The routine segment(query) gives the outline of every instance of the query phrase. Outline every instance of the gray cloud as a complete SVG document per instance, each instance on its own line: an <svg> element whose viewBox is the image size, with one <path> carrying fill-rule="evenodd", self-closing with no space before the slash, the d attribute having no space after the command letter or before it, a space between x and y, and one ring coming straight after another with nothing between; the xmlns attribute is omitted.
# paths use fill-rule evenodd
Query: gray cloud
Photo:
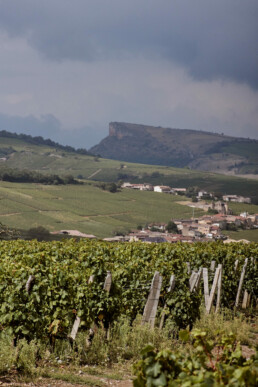
<svg viewBox="0 0 258 387"><path fill-rule="evenodd" d="M47 137L66 145L89 148L101 140L108 132L108 121L132 122L159 126L199 129L239 136L258 138L258 106L256 40L257 1L223 0L204 1L166 0L133 0L129 1L113 0L43 0L0 0L0 43L1 49L0 76L0 129L8 130Z"/></svg>
<svg viewBox="0 0 258 387"><path fill-rule="evenodd" d="M197 0L193 1L187 0L132 0L128 1L114 0L46 0L42 1L28 0L1 0L0 28L5 31L11 36L25 37L31 46L36 49L48 59L56 61L70 60L74 61L93 61L111 59L119 60L133 56L143 56L148 59L161 57L184 66L194 78L201 80L226 79L247 83L254 88L258 88L258 52L257 47L258 25L258 0Z"/></svg>

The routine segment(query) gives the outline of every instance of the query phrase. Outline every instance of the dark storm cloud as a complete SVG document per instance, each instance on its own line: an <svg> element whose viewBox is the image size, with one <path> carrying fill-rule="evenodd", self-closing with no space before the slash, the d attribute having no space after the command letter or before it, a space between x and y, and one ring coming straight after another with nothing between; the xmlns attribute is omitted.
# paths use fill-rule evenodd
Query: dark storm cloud
<svg viewBox="0 0 258 387"><path fill-rule="evenodd" d="M72 0L46 0L42 1L32 0L1 0L0 28L5 31L11 36L22 36L26 37L30 45L50 59L58 61L67 60L92 61L113 58L119 59L136 55L150 58L157 57L163 57L184 66L195 79L210 79L223 78L247 83L254 88L258 88L258 51L257 47L258 27L258 0L160 0Z"/></svg>

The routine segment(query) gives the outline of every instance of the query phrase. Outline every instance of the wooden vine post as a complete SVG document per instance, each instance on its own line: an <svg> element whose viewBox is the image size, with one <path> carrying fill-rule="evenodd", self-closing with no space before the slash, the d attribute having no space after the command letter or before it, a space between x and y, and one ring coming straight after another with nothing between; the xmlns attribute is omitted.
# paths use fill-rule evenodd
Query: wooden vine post
<svg viewBox="0 0 258 387"><path fill-rule="evenodd" d="M246 289L244 292L243 302L242 303L242 308L245 309L249 306L250 297Z"/></svg>
<svg viewBox="0 0 258 387"><path fill-rule="evenodd" d="M105 289L108 293L109 295L111 287L112 283L112 275L110 271L107 271L107 275L104 283L104 291Z"/></svg>
<svg viewBox="0 0 258 387"><path fill-rule="evenodd" d="M71 332L69 336L69 339L73 339L71 340L75 341L76 337L80 324L81 320L80 317L76 316L76 318L73 325Z"/></svg>
<svg viewBox="0 0 258 387"><path fill-rule="evenodd" d="M104 283L104 290L109 294L111 289L112 281L112 275L110 271L107 271L107 275ZM108 328L106 332L107 340L111 339L110 338L110 324L108 324Z"/></svg>
<svg viewBox="0 0 258 387"><path fill-rule="evenodd" d="M195 285L194 290L198 290L200 286L202 276L203 268L200 268L198 272L197 279Z"/></svg>
<svg viewBox="0 0 258 387"><path fill-rule="evenodd" d="M28 294L30 293L34 285L35 281L35 277L34 275L30 275L27 282L26 281L26 285L25 288Z"/></svg>
<svg viewBox="0 0 258 387"><path fill-rule="evenodd" d="M217 296L216 307L215 313L216 311L216 314L219 310L220 306L221 295L222 285L222 265L220 264L217 266L221 268L219 275L218 282Z"/></svg>
<svg viewBox="0 0 258 387"><path fill-rule="evenodd" d="M208 275L208 270L207 268L203 268L203 276L204 288L205 304L206 309L208 304L209 298L209 292Z"/></svg>
<svg viewBox="0 0 258 387"><path fill-rule="evenodd" d="M162 276L156 271L153 278L148 298L145 306L143 315L142 320L142 324L149 323L153 329L155 325L155 320L157 311L161 288L162 284Z"/></svg>
<svg viewBox="0 0 258 387"><path fill-rule="evenodd" d="M175 275L171 275L170 280L170 282L169 287L167 291L168 293L172 292L175 286ZM162 329L164 324L165 317L166 311L166 305L167 307L166 303L165 303L161 316L161 318L159 328Z"/></svg>
<svg viewBox="0 0 258 387"><path fill-rule="evenodd" d="M205 302L206 312L209 314L211 310L215 295L216 290L218 287L217 296L217 300L216 311L218 311L220 303L221 294L222 280L222 266L220 263L216 269L212 286L210 293L209 294L208 276L208 272L207 268L203 268L204 291L205 297Z"/></svg>
<svg viewBox="0 0 258 387"><path fill-rule="evenodd" d="M192 273L189 281L190 291L191 292L198 290L198 289L200 285L201 278L202 272L202 268L200 268L198 272L194 272L194 270Z"/></svg>
<svg viewBox="0 0 258 387"><path fill-rule="evenodd" d="M192 292L194 288L195 284L197 280L198 273L194 271L193 271L189 280L190 292Z"/></svg>
<svg viewBox="0 0 258 387"><path fill-rule="evenodd" d="M236 298L235 305L236 309L238 307L239 303L240 296L243 284L245 273L248 262L248 257L247 259L246 257L245 262L243 266L240 278L238 289Z"/></svg>
<svg viewBox="0 0 258 387"><path fill-rule="evenodd" d="M216 263L213 259L211 262L210 269L213 273L215 269L215 265Z"/></svg>
<svg viewBox="0 0 258 387"><path fill-rule="evenodd" d="M247 291L245 288L242 304L242 308L245 309L249 307L251 299L251 294L247 292ZM251 260L251 264L255 263L254 262L254 257L251 257L250 260Z"/></svg>

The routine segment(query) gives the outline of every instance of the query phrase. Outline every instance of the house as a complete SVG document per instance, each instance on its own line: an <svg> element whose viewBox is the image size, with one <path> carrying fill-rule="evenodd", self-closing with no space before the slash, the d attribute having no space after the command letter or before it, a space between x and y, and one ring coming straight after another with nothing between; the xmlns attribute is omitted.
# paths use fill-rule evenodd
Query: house
<svg viewBox="0 0 258 387"><path fill-rule="evenodd" d="M121 188L132 188L132 184L128 182L124 182L121 186Z"/></svg>
<svg viewBox="0 0 258 387"><path fill-rule="evenodd" d="M206 191L202 190L198 192L197 197L199 200L204 199L210 199L214 196Z"/></svg>
<svg viewBox="0 0 258 387"><path fill-rule="evenodd" d="M147 226L149 230L153 229L163 231L167 230L166 229L167 224L165 223L149 223L151 224L147 224L149 225Z"/></svg>
<svg viewBox="0 0 258 387"><path fill-rule="evenodd" d="M227 216L222 214L217 214L219 215L215 215L211 217L212 221L212 224L215 225L219 226L221 229L225 229L227 222Z"/></svg>
<svg viewBox="0 0 258 387"><path fill-rule="evenodd" d="M159 185L161 186L157 185L159 186L154 186L154 192L167 193L171 193L171 187L167 186Z"/></svg>
<svg viewBox="0 0 258 387"><path fill-rule="evenodd" d="M153 187L152 185L148 183L138 184L132 184L128 182L126 182L121 185L121 188L125 188L138 190L143 191L153 191Z"/></svg>
<svg viewBox="0 0 258 387"><path fill-rule="evenodd" d="M237 195L223 195L223 199L224 201L228 201L242 203L251 203L251 198L247 197L245 197Z"/></svg>
<svg viewBox="0 0 258 387"><path fill-rule="evenodd" d="M131 184L131 187L129 188L136 190L143 190L143 184Z"/></svg>
<svg viewBox="0 0 258 387"><path fill-rule="evenodd" d="M142 183L144 184L132 184L132 188L131 186L132 189L137 189L141 191L153 191L153 187L152 185L147 183Z"/></svg>
<svg viewBox="0 0 258 387"><path fill-rule="evenodd" d="M144 239L148 236L149 236L150 231L148 230L132 230L132 232L128 234L129 240L129 242L138 241L140 241Z"/></svg>
<svg viewBox="0 0 258 387"><path fill-rule="evenodd" d="M216 225L212 225L210 228L210 233L214 236L219 236L220 234L220 227Z"/></svg>
<svg viewBox="0 0 258 387"><path fill-rule="evenodd" d="M208 224L201 224L199 225L198 226L198 231L203 234L206 235L210 233L211 231L211 226Z"/></svg>
<svg viewBox="0 0 258 387"><path fill-rule="evenodd" d="M258 224L258 216L254 214L255 215L247 215L247 217L246 218L249 225L254 226Z"/></svg>
<svg viewBox="0 0 258 387"><path fill-rule="evenodd" d="M256 225L257 224L258 216L257 214L253 214L253 215L248 214L248 212L244 212L240 214L240 218L241 217L245 219L248 226L248 227L252 227Z"/></svg>
<svg viewBox="0 0 258 387"><path fill-rule="evenodd" d="M230 215L226 217L226 219L227 223L231 223L232 225L232 223L236 225L238 227L245 223L245 218L238 216Z"/></svg>
<svg viewBox="0 0 258 387"><path fill-rule="evenodd" d="M186 188L172 188L172 192L176 194L185 194L186 192Z"/></svg>
<svg viewBox="0 0 258 387"><path fill-rule="evenodd" d="M148 183L144 183L143 185L143 189L141 190L149 191L153 191L153 185L152 185Z"/></svg>

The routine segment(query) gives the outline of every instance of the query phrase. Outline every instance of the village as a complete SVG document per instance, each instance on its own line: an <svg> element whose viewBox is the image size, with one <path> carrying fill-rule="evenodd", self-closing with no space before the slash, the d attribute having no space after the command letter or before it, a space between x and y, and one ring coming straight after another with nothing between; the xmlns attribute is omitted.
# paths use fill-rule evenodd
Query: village
<svg viewBox="0 0 258 387"><path fill-rule="evenodd" d="M126 182L121 185L121 189L128 189L144 191L153 191L162 194L178 195L179 199L178 204L185 205L191 207L193 211L191 219L172 219L167 223L154 222L146 225L138 225L137 229L130 230L126 235L116 235L112 237L104 238L103 240L112 242L118 241L129 242L140 241L148 243L159 243L166 242L173 243L180 242L184 243L203 242L208 242L222 240L225 244L234 241L222 232L226 230L233 231L251 229L258 229L258 214L250 214L247 212L243 212L235 216L229 206L230 202L251 204L251 198L237 195L222 195L220 199L212 193L202 190L182 188L173 188L168 186L160 185L154 186L148 183L138 184L133 184ZM61 230L52 232L50 234L61 234L75 237L92 239L97 238L95 235L85 234L77 230ZM202 209L206 214L199 217L194 216L195 209ZM189 200L185 200L185 196L189 196ZM241 240L244 242L250 242L246 240Z"/></svg>
<svg viewBox="0 0 258 387"><path fill-rule="evenodd" d="M185 204L193 208L194 215L194 208L198 208L207 212L207 214L197 218L193 217L190 219L172 219L168 224L164 223L153 223L149 224L144 227L139 226L137 230L132 230L128 235L122 236L117 236L113 238L105 238L105 240L136 241L161 243L159 242L167 242L171 243L182 242L192 243L198 241L205 241L222 240L226 243L231 241L227 236L223 234L223 230L230 230L235 231L240 228L247 229L258 228L258 214L250 215L245 211L238 216L234 215L228 204L229 202L247 203L251 203L251 198L235 195L223 195L222 200L218 200L213 194L203 190L199 190L196 194L195 200L191 202L179 202ZM145 191L153 191L159 193L178 195L186 195L187 188L174 188L167 186L160 185L154 186L148 183L140 184L132 184L128 182L122 184L121 188ZM204 200L209 200L209 202L204 202Z"/></svg>
<svg viewBox="0 0 258 387"><path fill-rule="evenodd" d="M132 184L128 182L126 182L121 185L121 188L125 188L130 189L144 191L152 191L160 193L173 194L178 195L182 195L186 194L187 190L186 188L173 188L169 186L160 185L154 186L153 185L148 183L138 184ZM251 202L251 198L237 195L223 195L222 199L227 202L231 202L246 203L250 204ZM208 192L204 190L198 190L200 191L196 192L197 199L201 200L202 199L206 199L215 200L217 199L213 194Z"/></svg>

